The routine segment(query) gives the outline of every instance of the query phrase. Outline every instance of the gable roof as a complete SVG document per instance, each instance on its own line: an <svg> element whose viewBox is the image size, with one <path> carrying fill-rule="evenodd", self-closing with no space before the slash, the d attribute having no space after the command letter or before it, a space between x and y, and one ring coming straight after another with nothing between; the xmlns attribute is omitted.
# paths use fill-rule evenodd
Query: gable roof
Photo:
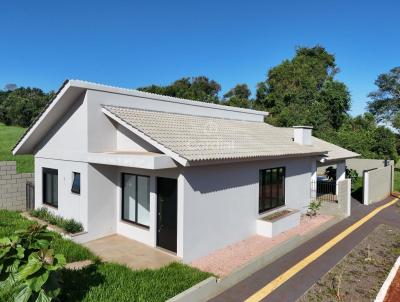
<svg viewBox="0 0 400 302"><path fill-rule="evenodd" d="M281 128L274 127L262 122L245 121L171 113L146 110L125 107L104 105L102 110L106 115L129 129L146 140L184 165L201 161L218 160L251 159L286 157L313 156L326 154L327 150L318 146L311 146L299 145L293 141L293 135Z"/></svg>
<svg viewBox="0 0 400 302"><path fill-rule="evenodd" d="M87 90L101 91L105 92L151 99L156 99L160 101L175 103L186 104L193 106L224 110L234 112L240 112L252 115L263 116L267 116L268 112L229 106L198 101L184 99L144 92L133 89L128 89L79 80L66 80L62 85L54 97L45 107L17 142L12 151L14 155L21 154L31 153L33 149L40 140L45 134L47 129L56 123L58 119L62 117L65 112L76 98Z"/></svg>

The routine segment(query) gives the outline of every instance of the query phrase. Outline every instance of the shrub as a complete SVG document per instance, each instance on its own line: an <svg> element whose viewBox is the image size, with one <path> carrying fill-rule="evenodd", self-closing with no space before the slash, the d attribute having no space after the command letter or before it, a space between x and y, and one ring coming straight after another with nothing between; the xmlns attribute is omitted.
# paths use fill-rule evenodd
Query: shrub
<svg viewBox="0 0 400 302"><path fill-rule="evenodd" d="M20 231L16 231L14 236L0 238L0 301L50 301L60 293L60 269L65 265L65 257L61 254L54 255L53 251L50 247L54 234L46 230L46 226L40 226L34 223L26 230Z"/></svg>
<svg viewBox="0 0 400 302"><path fill-rule="evenodd" d="M312 217L316 216L322 205L322 203L321 201L313 200L315 201L311 201L308 207L307 215L311 218Z"/></svg>
<svg viewBox="0 0 400 302"><path fill-rule="evenodd" d="M68 219L64 221L64 225L63 227L67 232L72 233L77 233L83 231L83 227L81 223L76 221L73 219Z"/></svg>
<svg viewBox="0 0 400 302"><path fill-rule="evenodd" d="M346 178L352 179L351 180L351 184L354 185L357 181L359 176L356 170L346 168Z"/></svg>
<svg viewBox="0 0 400 302"><path fill-rule="evenodd" d="M59 226L61 228L70 233L77 233L83 231L83 227L81 223L76 221L73 219L66 219L60 216L54 214L50 212L47 208L43 207L38 209L30 211L30 214L34 217L36 217L45 221L53 225Z"/></svg>

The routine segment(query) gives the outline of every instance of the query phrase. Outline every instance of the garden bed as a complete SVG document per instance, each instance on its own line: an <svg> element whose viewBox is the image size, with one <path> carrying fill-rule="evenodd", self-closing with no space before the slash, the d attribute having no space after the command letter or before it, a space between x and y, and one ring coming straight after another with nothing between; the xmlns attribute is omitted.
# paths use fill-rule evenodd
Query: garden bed
<svg viewBox="0 0 400 302"><path fill-rule="evenodd" d="M257 224L257 234L263 236L269 237L273 237L279 234L297 226L300 224L300 218L301 214L298 210L285 209L266 216L264 217L260 217L257 221L256 226Z"/></svg>
<svg viewBox="0 0 400 302"><path fill-rule="evenodd" d="M323 301L373 301L375 298L398 256L400 252L400 230L386 225L380 225L371 233L334 267L306 292L298 301L302 302Z"/></svg>
<svg viewBox="0 0 400 302"><path fill-rule="evenodd" d="M293 212L290 210L282 210L261 218L262 220L269 221L274 221L284 217Z"/></svg>
<svg viewBox="0 0 400 302"><path fill-rule="evenodd" d="M51 224L56 231L60 231L57 229L61 229L63 233L76 234L81 233L84 231L81 223L76 221L73 219L66 219L60 216L54 214L45 207L29 211L29 215L43 221L43 222Z"/></svg>

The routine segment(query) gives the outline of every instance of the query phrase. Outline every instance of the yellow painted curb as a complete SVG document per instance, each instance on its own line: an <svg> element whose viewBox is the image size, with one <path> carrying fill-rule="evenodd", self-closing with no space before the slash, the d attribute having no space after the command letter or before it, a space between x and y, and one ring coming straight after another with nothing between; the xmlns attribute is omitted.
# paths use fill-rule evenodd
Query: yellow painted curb
<svg viewBox="0 0 400 302"><path fill-rule="evenodd" d="M273 291L287 281L292 277L318 258L338 243L349 235L384 209L396 203L400 199L396 198L383 205L378 207L336 236L302 260L293 266L285 272L266 285L258 291L251 296L244 301L246 302L251 302L260 301L270 294Z"/></svg>

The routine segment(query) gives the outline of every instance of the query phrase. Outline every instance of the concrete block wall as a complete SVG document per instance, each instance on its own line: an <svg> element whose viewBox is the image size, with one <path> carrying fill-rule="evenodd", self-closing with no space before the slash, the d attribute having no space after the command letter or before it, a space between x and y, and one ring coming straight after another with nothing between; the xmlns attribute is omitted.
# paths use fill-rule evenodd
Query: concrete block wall
<svg viewBox="0 0 400 302"><path fill-rule="evenodd" d="M34 178L34 173L21 173L17 174L16 169L16 161L0 161L0 209L17 210L26 210L26 182L29 181L33 182Z"/></svg>

